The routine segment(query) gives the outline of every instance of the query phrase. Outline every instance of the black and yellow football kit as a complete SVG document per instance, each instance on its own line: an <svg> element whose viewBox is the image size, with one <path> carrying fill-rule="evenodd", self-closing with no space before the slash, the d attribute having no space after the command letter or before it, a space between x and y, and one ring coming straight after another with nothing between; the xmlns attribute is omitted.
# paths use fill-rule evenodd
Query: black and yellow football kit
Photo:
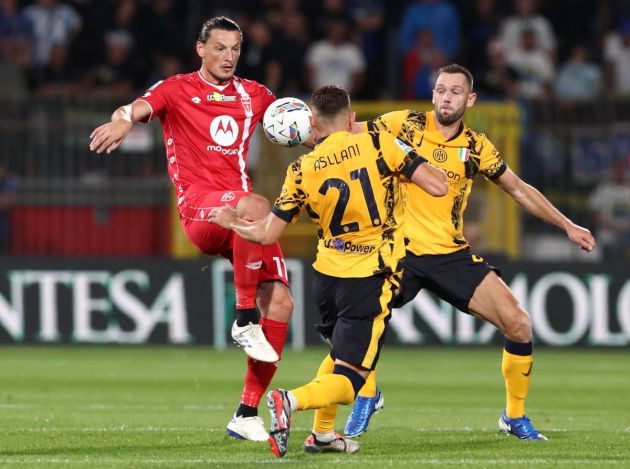
<svg viewBox="0 0 630 469"><path fill-rule="evenodd" d="M410 177L418 166L426 161L387 132L370 132L354 135L348 132L337 132L327 137L309 153L300 157L289 166L282 191L272 209L273 213L286 222L293 222L303 209L318 226L318 245L317 256L313 266L316 271L317 299L323 323L336 323L331 339L335 357L357 366L372 368L376 363L387 321L390 315L393 289L397 286L395 276L405 252L401 226L403 211L400 201L400 175Z"/></svg>
<svg viewBox="0 0 630 469"><path fill-rule="evenodd" d="M426 287L461 310L468 313L468 303L475 289L489 271L496 269L485 262L482 258L471 253L468 244L463 235L463 216L475 175L479 173L491 180L500 177L508 167L494 146L484 134L476 132L462 124L458 133L448 140L436 129L434 112L404 111L393 111L365 124L369 131L386 131L404 142L433 165L446 171L449 188L446 197L434 198L412 183L402 183L403 202L405 213L405 231L407 255L403 264L404 270L402 294L397 301L397 307L414 299L421 287Z"/></svg>
<svg viewBox="0 0 630 469"><path fill-rule="evenodd" d="M399 307L414 299L421 288L426 288L462 311L469 312L468 305L476 289L490 271L500 272L479 256L473 254L463 235L463 216L475 175L479 173L491 180L497 179L507 170L507 166L494 146L485 135L472 130L462 123L458 133L454 137L447 139L435 128L435 112L422 112L405 110L388 113L366 124L367 131L386 131L403 141L435 166L445 170L449 186L448 194L441 198L434 198L413 184L403 183L402 188L405 213L405 235L407 243L406 257L402 263L404 272L401 284L401 292L394 305ZM517 344L506 340L502 368L506 383L507 402L506 411L510 418L524 415L524 401L528 391L532 361L531 344Z"/></svg>

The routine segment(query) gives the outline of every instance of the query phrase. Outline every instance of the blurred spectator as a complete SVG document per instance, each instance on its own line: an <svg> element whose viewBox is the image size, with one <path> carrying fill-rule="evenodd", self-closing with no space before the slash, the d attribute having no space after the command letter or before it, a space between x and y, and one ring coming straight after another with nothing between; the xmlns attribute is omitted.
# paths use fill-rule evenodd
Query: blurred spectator
<svg viewBox="0 0 630 469"><path fill-rule="evenodd" d="M464 12L462 16L463 20L463 31L465 31L466 40L463 44L462 57L462 62L473 74L473 76L478 77L483 73L490 68L490 56L487 52L491 42L495 39L498 34L502 18L495 0L475 0L472 2L466 2Z"/></svg>
<svg viewBox="0 0 630 469"><path fill-rule="evenodd" d="M82 26L82 19L74 8L68 4L60 3L56 0L37 0L36 3L25 8L24 14L30 23L33 30L34 37L33 48L33 59L32 64L34 68L42 68L48 65L50 57L50 51L53 44L64 44L70 46L73 38L77 36Z"/></svg>
<svg viewBox="0 0 630 469"><path fill-rule="evenodd" d="M22 11L18 7L16 0L0 0L0 63L8 62L17 65L23 69L27 68L30 62L30 44L32 37L32 29L30 23Z"/></svg>
<svg viewBox="0 0 630 469"><path fill-rule="evenodd" d="M519 52L522 48L523 37L525 32L533 36L533 40L537 49L547 54L550 61L555 63L556 45L556 40L554 31L551 24L547 18L538 13L538 0L514 0L515 14L507 18L502 22L500 35L506 56L509 59L513 53Z"/></svg>
<svg viewBox="0 0 630 469"><path fill-rule="evenodd" d="M8 174L5 165L0 161L0 253L4 253L8 252L10 239L10 211L15 202L15 195L17 188L17 183L15 179Z"/></svg>
<svg viewBox="0 0 630 469"><path fill-rule="evenodd" d="M549 55L544 48L539 46L535 32L531 29L523 29L521 33L521 42L518 48L509 53L506 50L506 56L507 64L513 68L517 75L517 82L516 91L519 98L527 100L541 100L550 96L551 87L554 76L554 67Z"/></svg>
<svg viewBox="0 0 630 469"><path fill-rule="evenodd" d="M91 74L90 78L90 82L96 91L106 94L113 95L121 95L128 94L139 87L144 81L142 76L131 53L134 46L132 37L125 31L110 31L105 34L105 55L104 59Z"/></svg>
<svg viewBox="0 0 630 469"><path fill-rule="evenodd" d="M360 98L374 99L382 95L386 78L387 67L383 65L383 57L386 57L386 41L384 24L385 18L385 4L379 0L350 0L350 15L353 22L356 26L358 43L362 49L366 62L366 77Z"/></svg>
<svg viewBox="0 0 630 469"><path fill-rule="evenodd" d="M167 55L165 54L159 58L155 67L151 70L143 87L141 88L148 88L159 81L180 73L185 73L189 71L188 69L184 67L178 56L174 55Z"/></svg>
<svg viewBox="0 0 630 469"><path fill-rule="evenodd" d="M190 49L186 34L182 33L184 21L180 16L183 12L177 8L187 3L182 1L177 2L173 0L151 0L149 4L149 9L144 15L143 20L144 34L147 38L145 45L149 58L155 62L160 55L165 54L183 54Z"/></svg>
<svg viewBox="0 0 630 469"><path fill-rule="evenodd" d="M434 42L432 30L428 29L418 30L416 42L413 48L408 51L404 58L403 68L404 94L404 99L426 99L431 97L434 83L438 69L447 63L444 52L437 48Z"/></svg>
<svg viewBox="0 0 630 469"><path fill-rule="evenodd" d="M606 36L604 44L604 57L606 62L607 78L610 87L616 95L630 95L630 18L623 19L619 26L618 31L612 32Z"/></svg>
<svg viewBox="0 0 630 469"><path fill-rule="evenodd" d="M255 19L247 24L244 33L248 40L243 45L243 50L238 65L238 75L243 76L264 84L271 90L277 91L280 83L281 65L275 56L275 52L272 46L272 39L269 27L263 20Z"/></svg>
<svg viewBox="0 0 630 469"><path fill-rule="evenodd" d="M42 69L33 73L31 87L37 92L41 94L66 94L76 92L81 89L80 81L81 77L78 71L69 61L69 48L67 44L63 43L52 43L50 50L50 59L48 64Z"/></svg>
<svg viewBox="0 0 630 469"><path fill-rule="evenodd" d="M626 184L625 180L628 169L628 160L616 159L611 166L610 178L596 188L589 201L589 207L594 211L596 225L597 243L601 246L605 260L613 260L630 259L630 185Z"/></svg>
<svg viewBox="0 0 630 469"><path fill-rule="evenodd" d="M277 89L267 84L277 95L296 96L310 95L305 78L305 59L310 42L308 23L303 13L296 9L285 8L281 11L279 24L281 25L274 33L274 41L275 55L280 64L280 82Z"/></svg>
<svg viewBox="0 0 630 469"><path fill-rule="evenodd" d="M602 75L600 67L596 64L589 61L588 52L584 46L579 45L572 48L570 59L560 67L556 76L555 83L555 94L557 98L562 100L576 102L592 101L602 92Z"/></svg>
<svg viewBox="0 0 630 469"><path fill-rule="evenodd" d="M475 88L479 99L484 100L491 99L495 100L508 98L511 99L517 96L518 75L514 68L509 65L505 59L502 43L496 38L488 44L487 50L488 64L487 68L482 70L476 75Z"/></svg>
<svg viewBox="0 0 630 469"><path fill-rule="evenodd" d="M312 23L313 23L315 39L318 40L327 36L328 26L332 21L343 21L349 24L350 20L348 7L345 0L321 0L319 10L315 16L310 18Z"/></svg>
<svg viewBox="0 0 630 469"><path fill-rule="evenodd" d="M445 0L416 0L411 2L403 14L403 19L400 28L400 51L403 56L415 45L420 29L430 29L433 33L433 39L437 48L445 54L447 61L452 61L458 53L460 38L460 20L458 12L452 4Z"/></svg>
<svg viewBox="0 0 630 469"><path fill-rule="evenodd" d="M310 81L310 89L316 89L322 86L332 84L340 86L348 90L351 96L361 88L364 79L365 67L365 61L361 50L348 39L348 24L342 19L332 19L328 25L326 38L315 43L308 49L306 59L308 77Z"/></svg>

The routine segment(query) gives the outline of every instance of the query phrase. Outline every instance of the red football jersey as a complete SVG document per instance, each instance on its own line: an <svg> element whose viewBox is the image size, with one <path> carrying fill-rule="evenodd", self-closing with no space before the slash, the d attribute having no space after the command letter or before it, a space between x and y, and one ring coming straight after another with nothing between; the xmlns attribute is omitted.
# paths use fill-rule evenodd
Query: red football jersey
<svg viewBox="0 0 630 469"><path fill-rule="evenodd" d="M210 191L232 190L237 191L251 191L251 181L248 175L247 161L250 138L255 127L262 120L265 110L276 98L270 90L257 82L235 77L225 86L217 86L206 81L198 71L193 73L176 75L155 84L142 96L136 99L148 102L153 112L148 120L159 117L161 121L169 175L177 190L179 207L184 203L187 189L191 186L205 186Z"/></svg>

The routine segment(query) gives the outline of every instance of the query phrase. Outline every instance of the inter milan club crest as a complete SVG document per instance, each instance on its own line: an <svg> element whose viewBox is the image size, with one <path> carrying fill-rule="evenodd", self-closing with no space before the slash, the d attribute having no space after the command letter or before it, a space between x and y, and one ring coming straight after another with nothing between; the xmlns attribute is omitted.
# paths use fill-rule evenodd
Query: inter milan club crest
<svg viewBox="0 0 630 469"><path fill-rule="evenodd" d="M441 163L447 160L447 154L445 150L441 148L438 148L433 151L433 157L435 161Z"/></svg>

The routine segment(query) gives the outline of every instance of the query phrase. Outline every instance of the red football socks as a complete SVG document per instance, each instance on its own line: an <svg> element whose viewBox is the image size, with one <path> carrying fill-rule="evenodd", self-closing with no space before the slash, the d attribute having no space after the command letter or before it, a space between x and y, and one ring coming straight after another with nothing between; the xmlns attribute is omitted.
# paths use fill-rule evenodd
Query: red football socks
<svg viewBox="0 0 630 469"><path fill-rule="evenodd" d="M247 241L238 236L234 236L233 247L233 258L234 278L236 294L236 309L252 309L256 308L256 294L260 279L263 259L264 246L259 244Z"/></svg>
<svg viewBox="0 0 630 469"><path fill-rule="evenodd" d="M245 379L245 383L241 398L241 403L247 406L254 407L258 407L260 400L270 383L277 369L277 363L268 363L256 361L248 358L248 367ZM261 318L260 323L268 341L275 351L281 356L286 339L289 324L286 322L281 322L266 318Z"/></svg>

